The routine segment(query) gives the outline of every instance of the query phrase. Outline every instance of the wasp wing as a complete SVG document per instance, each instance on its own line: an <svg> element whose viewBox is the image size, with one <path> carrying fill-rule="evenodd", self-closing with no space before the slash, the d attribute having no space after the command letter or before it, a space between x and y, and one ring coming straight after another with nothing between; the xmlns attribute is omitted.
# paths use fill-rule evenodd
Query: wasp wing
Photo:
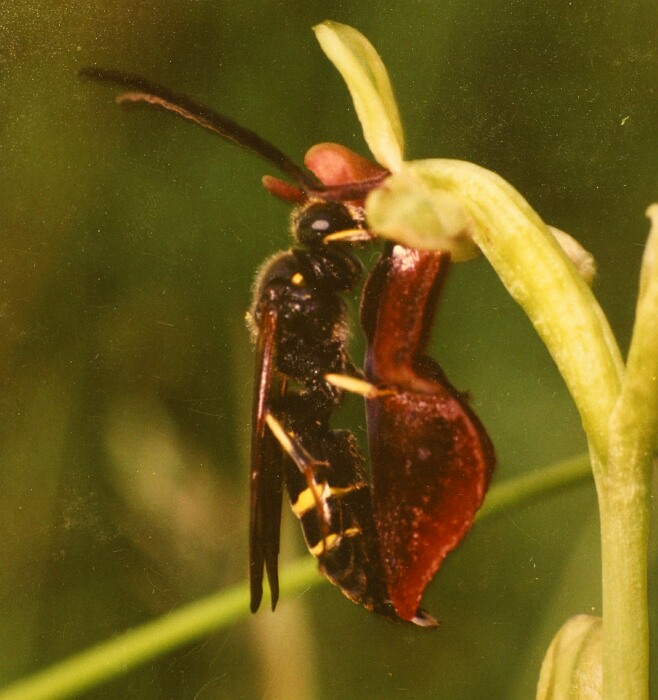
<svg viewBox="0 0 658 700"><path fill-rule="evenodd" d="M278 580L278 560L280 536L280 523L282 503L283 463L284 456L280 444L267 427L265 419L269 401L274 396L281 396L285 387L284 382L277 371L275 353L277 329L277 314L275 309L266 309L259 326L256 354L256 366L252 416L251 460L250 477L250 519L249 548L251 611L255 612L259 607L262 597L262 578L266 570L271 592L272 610L276 605L279 593Z"/></svg>

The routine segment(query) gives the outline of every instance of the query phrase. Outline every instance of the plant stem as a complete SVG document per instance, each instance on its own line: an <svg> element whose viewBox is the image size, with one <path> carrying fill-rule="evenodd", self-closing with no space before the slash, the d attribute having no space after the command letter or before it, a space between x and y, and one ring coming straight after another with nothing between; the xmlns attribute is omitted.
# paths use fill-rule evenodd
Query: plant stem
<svg viewBox="0 0 658 700"><path fill-rule="evenodd" d="M602 557L603 628L604 642L604 698L611 700L644 700L649 698L649 632L647 582L647 552L649 525L649 489L640 487L637 481L625 478L620 481L610 474L605 479L605 487L599 491ZM617 471L611 463L612 471Z"/></svg>
<svg viewBox="0 0 658 700"><path fill-rule="evenodd" d="M607 699L645 700L649 691L649 636L647 574L647 559L652 468L658 433L658 205L653 205L647 212L654 221L644 253L635 323L628 356L626 374L609 422L609 444L607 469L597 484L600 506L603 569L604 695Z"/></svg>

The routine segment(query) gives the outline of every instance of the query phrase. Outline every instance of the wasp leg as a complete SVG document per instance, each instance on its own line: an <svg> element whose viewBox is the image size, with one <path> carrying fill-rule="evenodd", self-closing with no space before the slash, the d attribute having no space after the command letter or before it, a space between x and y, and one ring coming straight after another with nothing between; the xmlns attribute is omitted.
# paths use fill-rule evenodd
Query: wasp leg
<svg viewBox="0 0 658 700"><path fill-rule="evenodd" d="M327 481L317 481L316 476L319 468L329 466L327 462L316 460L304 446L295 434L285 429L282 423L268 410L265 415L265 420L270 430L283 449L304 477L307 488L301 491L291 505L293 511L300 520L311 508L316 511L320 525L322 551L326 551L331 518L327 505L327 500L332 491Z"/></svg>
<svg viewBox="0 0 658 700"><path fill-rule="evenodd" d="M390 396L398 393L395 389L387 388L381 388L363 379L347 375L329 373L324 375L326 381L336 387L348 392L361 395L367 399L374 399L383 396Z"/></svg>
<svg viewBox="0 0 658 700"><path fill-rule="evenodd" d="M312 477L315 475L318 466L325 466L326 462L316 460L306 449L295 434L286 430L280 421L268 410L265 415L265 420L269 428L280 444L283 449L298 467L303 474L309 473Z"/></svg>

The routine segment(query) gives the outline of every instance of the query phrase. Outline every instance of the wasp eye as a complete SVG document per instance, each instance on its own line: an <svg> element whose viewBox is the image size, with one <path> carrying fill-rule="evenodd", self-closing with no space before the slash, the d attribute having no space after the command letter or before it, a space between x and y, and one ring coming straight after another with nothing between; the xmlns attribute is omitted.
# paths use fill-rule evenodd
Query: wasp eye
<svg viewBox="0 0 658 700"><path fill-rule="evenodd" d="M309 246L319 245L328 234L355 228L357 224L347 208L343 204L332 202L320 202L311 204L303 208L298 212L293 220L293 232L298 241L303 244Z"/></svg>
<svg viewBox="0 0 658 700"><path fill-rule="evenodd" d="M331 224L328 218L318 218L311 222L311 226L312 230L320 232L324 232L329 229Z"/></svg>

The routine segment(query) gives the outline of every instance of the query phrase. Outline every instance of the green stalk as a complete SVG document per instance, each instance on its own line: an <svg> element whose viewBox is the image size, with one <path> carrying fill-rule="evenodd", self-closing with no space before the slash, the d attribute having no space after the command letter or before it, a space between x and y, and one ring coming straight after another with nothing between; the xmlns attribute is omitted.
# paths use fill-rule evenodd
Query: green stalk
<svg viewBox="0 0 658 700"><path fill-rule="evenodd" d="M610 443L608 468L599 491L602 543L604 626L604 666L606 670L604 693L609 700L648 698L649 678L649 636L647 574L647 559L652 466L658 435L658 205L653 205L648 212L654 222L644 254L636 316L627 364L627 370L619 398L610 418Z"/></svg>
<svg viewBox="0 0 658 700"><path fill-rule="evenodd" d="M621 480L606 478L605 489L599 489L599 500L602 552L603 638L604 697L608 700L649 700L649 635L647 579L648 508L648 490L626 477ZM631 461L625 461L625 468L631 465ZM625 459L631 455L619 455Z"/></svg>

